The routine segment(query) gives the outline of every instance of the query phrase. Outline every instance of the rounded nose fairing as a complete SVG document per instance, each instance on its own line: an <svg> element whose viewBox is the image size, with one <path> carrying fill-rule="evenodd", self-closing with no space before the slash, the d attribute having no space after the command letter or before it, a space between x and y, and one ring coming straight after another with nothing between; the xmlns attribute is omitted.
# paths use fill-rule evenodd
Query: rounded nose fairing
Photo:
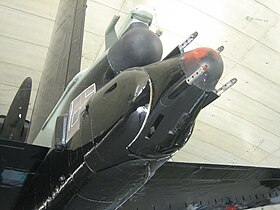
<svg viewBox="0 0 280 210"><path fill-rule="evenodd" d="M207 66L207 71L204 72L194 83L196 86L206 91L211 91L215 90L215 87L223 72L223 61L218 51L214 50L210 48L197 48L195 49L187 52L182 55L181 65L187 77L191 75L198 69L202 66Z"/></svg>

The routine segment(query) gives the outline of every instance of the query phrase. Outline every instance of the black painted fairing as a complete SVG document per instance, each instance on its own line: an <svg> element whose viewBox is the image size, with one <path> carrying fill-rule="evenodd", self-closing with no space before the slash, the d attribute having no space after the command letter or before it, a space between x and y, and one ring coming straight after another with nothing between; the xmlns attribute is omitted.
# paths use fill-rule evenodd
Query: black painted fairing
<svg viewBox="0 0 280 210"><path fill-rule="evenodd" d="M70 210L77 209L116 209L124 202L133 194L139 189L140 189L150 176L150 172L149 165L148 161L142 160L128 161L95 174L93 173L89 176L87 181L65 207L64 209Z"/></svg>
<svg viewBox="0 0 280 210"><path fill-rule="evenodd" d="M128 72L123 72L94 94L86 107L86 108L82 115L79 135L78 135L70 141L68 147L73 150L92 142L94 145L84 150L85 158L92 171L99 171L103 169L120 163L124 161L128 160L128 152L126 148L129 143L134 139L141 130L147 119L148 118L152 101L152 87L147 73L139 69L134 69ZM108 151L110 151L110 155L108 155Z"/></svg>
<svg viewBox="0 0 280 210"><path fill-rule="evenodd" d="M145 69L150 76L153 86L153 101L151 114L143 130L136 140L131 142L128 147L130 152L136 156L144 158L160 158L169 156L185 145L191 134L194 124L195 119L209 95L209 93L193 85L188 85L186 82L186 77L184 70L180 64L180 57L171 59L145 67Z"/></svg>
<svg viewBox="0 0 280 210"><path fill-rule="evenodd" d="M30 145L20 142L16 141L12 141L5 139L0 139L0 205L1 209L13 209L16 205L21 195L25 192L26 188L31 181L38 173L37 168L38 170L39 165L43 162L44 158L49 150L49 148L42 147L34 145Z"/></svg>
<svg viewBox="0 0 280 210"><path fill-rule="evenodd" d="M194 86L187 86L185 90L180 93L176 98L168 98L169 92L168 90L154 108L145 127L139 136L137 140L130 145L129 150L134 154L141 157L158 158L169 156L184 146L188 140L192 132L196 118L209 94Z"/></svg>
<svg viewBox="0 0 280 210"><path fill-rule="evenodd" d="M82 205L86 205L87 201L91 201L93 208L98 207L100 202L105 201L106 205L113 208L120 205L139 189L171 155L186 143L191 133L197 115L207 100L209 93L202 90L194 85L189 85L185 82L186 77L180 63L180 58L175 58L141 68L133 68L121 73L102 87L91 97L81 115L79 130L61 151L55 149L50 152L40 169L39 174L32 182L28 188L28 192L22 198L18 206L50 208L56 209L64 206L75 195L75 199L71 200L71 205L76 206L83 200ZM110 192L110 186L104 186L105 193L103 197L92 191L91 187L100 187L96 180L104 182L110 178L109 173L120 177L107 181L113 186ZM92 77L88 77L81 83L90 81ZM39 196L35 193L43 191ZM98 176L104 173L104 177ZM113 201L112 197L118 198Z"/></svg>

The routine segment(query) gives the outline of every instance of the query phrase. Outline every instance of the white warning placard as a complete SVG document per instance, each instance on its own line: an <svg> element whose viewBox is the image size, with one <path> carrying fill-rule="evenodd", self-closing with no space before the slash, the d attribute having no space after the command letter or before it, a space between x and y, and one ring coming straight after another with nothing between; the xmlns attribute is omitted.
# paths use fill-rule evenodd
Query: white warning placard
<svg viewBox="0 0 280 210"><path fill-rule="evenodd" d="M68 111L69 114L67 130L67 136L66 143L72 138L75 133L79 130L80 126L80 119L81 113L85 108L85 107L91 96L95 93L96 93L96 85L94 82L92 85L88 87L82 92L70 103L69 112Z"/></svg>

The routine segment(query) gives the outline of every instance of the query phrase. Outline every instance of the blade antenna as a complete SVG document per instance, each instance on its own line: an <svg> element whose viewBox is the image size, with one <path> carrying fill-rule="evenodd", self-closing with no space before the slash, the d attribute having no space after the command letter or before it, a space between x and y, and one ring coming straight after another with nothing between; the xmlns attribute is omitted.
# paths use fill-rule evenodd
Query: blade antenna
<svg viewBox="0 0 280 210"><path fill-rule="evenodd" d="M219 53L220 53L224 50L224 46L221 46L219 47L215 50Z"/></svg>
<svg viewBox="0 0 280 210"><path fill-rule="evenodd" d="M214 91L218 96L219 96L234 85L235 84L237 83L237 79L235 78L232 79L228 82L218 89Z"/></svg>
<svg viewBox="0 0 280 210"><path fill-rule="evenodd" d="M182 44L178 46L180 50L181 53L183 53L185 48L198 36L198 32L195 32L191 34Z"/></svg>
<svg viewBox="0 0 280 210"><path fill-rule="evenodd" d="M184 42L173 49L163 60L166 60L175 56L177 56L184 53L184 48L185 48L198 36L198 32L195 32L189 36Z"/></svg>

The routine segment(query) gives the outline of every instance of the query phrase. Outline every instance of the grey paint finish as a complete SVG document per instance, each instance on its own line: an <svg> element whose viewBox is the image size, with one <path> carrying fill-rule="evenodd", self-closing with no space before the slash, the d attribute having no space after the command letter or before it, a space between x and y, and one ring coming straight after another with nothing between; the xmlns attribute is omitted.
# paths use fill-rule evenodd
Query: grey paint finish
<svg viewBox="0 0 280 210"><path fill-rule="evenodd" d="M46 59L45 65L42 74L32 116L32 121L37 123L31 125L28 142L33 142L45 120L63 93L67 85L76 74L80 71L83 36L84 22L85 18L86 0L80 1L61 0L59 6L57 15L52 35L51 42Z"/></svg>

